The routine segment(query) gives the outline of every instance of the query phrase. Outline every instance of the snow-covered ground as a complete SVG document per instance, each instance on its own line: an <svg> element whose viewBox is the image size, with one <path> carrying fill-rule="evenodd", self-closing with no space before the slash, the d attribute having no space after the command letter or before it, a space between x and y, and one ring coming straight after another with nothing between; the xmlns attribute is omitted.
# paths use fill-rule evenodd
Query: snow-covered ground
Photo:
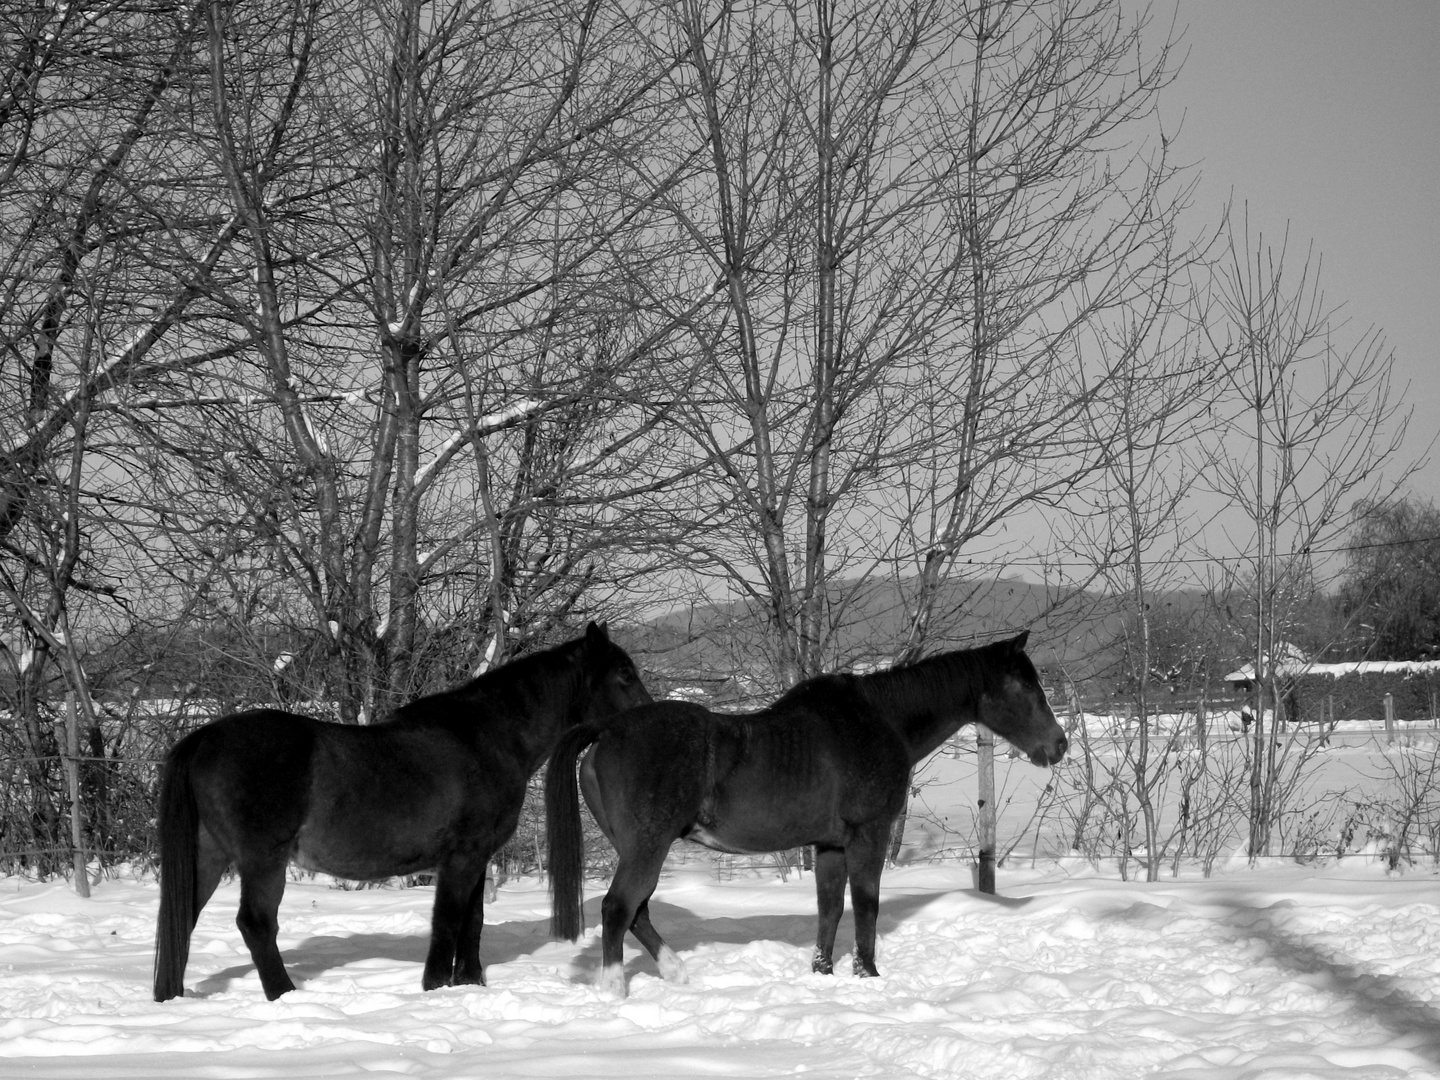
<svg viewBox="0 0 1440 1080"><path fill-rule="evenodd" d="M227 882L200 918L182 1000L150 1001L151 948L158 893L153 881L106 880L84 901L67 886L0 879L0 1077L84 1078L573 1077L977 1077L1376 1078L1440 1076L1440 878L1428 868L1388 875L1377 863L1351 859L1325 867L1226 865L1213 878L1130 884L1071 861L1001 870L999 898L972 892L968 867L958 861L886 870L882 894L877 980L809 974L814 906L811 878L756 870L719 882L714 868L695 862L667 873L651 905L655 922L689 967L688 985L663 983L633 939L627 943L630 998L613 1001L591 985L600 946L594 928L577 944L548 940L546 889L533 879L507 883L486 912L487 987L420 991L428 932L429 888L342 890L319 880L293 881L281 909L281 946L299 990L273 1003L265 1001L233 920L239 887ZM593 928L601 885L595 883L585 909ZM854 942L846 914L836 958Z"/></svg>
<svg viewBox="0 0 1440 1080"><path fill-rule="evenodd" d="M1424 787L1440 777L1432 766L1440 730L1433 722L1401 723L1388 734L1382 721L1348 720L1329 727L1322 746L1320 729L1309 725L1281 734L1282 763L1304 752L1303 781L1291 792L1287 810L1302 819L1314 808L1384 796L1399 797L1407 769L1427 775L1410 777L1409 788ZM1043 860L1070 854L1073 823L1064 803L1076 804L1085 784L1075 719L1061 717L1072 737L1072 749L1056 770L1038 769L998 741L995 765L999 850L1010 853L1011 864ZM965 728L952 745L932 756L916 772L903 858L972 857L978 843L975 800L977 791L973 728ZM1152 717L1152 771L1163 779L1156 791L1167 831L1177 819L1180 786L1158 760L1163 752L1172 761L1191 760L1196 753L1193 716L1181 714ZM1133 724L1114 716L1087 713L1083 718L1096 762L1096 784L1105 784L1105 773L1121 769L1121 742L1134 738ZM1210 762L1245 757L1250 736L1243 733L1238 711L1212 714L1207 736ZM1236 805L1248 804L1248 773L1234 779L1241 788ZM1182 735L1178 745L1168 745L1171 732ZM1332 823L1335 835L1343 828L1343 820ZM1044 798L1045 789L1053 784L1050 800Z"/></svg>

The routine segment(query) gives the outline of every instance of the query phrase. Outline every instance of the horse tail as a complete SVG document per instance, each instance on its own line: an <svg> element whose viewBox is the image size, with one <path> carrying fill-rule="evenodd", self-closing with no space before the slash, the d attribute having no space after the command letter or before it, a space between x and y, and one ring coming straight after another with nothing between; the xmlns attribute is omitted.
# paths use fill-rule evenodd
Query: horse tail
<svg viewBox="0 0 1440 1080"><path fill-rule="evenodd" d="M199 744L201 732L195 732L183 739L171 749L163 765L157 813L157 824L160 867L160 904L157 922L154 968L154 1000L161 1002L184 994L183 977L188 957L190 938L199 914L197 873L199 816L191 778L191 764Z"/></svg>
<svg viewBox="0 0 1440 1080"><path fill-rule="evenodd" d="M551 932L553 936L574 941L583 930L582 901L584 839L580 814L576 764L581 753L599 737L602 728L592 724L581 724L567 730L561 737L552 753L546 775L545 790L548 865L552 906Z"/></svg>

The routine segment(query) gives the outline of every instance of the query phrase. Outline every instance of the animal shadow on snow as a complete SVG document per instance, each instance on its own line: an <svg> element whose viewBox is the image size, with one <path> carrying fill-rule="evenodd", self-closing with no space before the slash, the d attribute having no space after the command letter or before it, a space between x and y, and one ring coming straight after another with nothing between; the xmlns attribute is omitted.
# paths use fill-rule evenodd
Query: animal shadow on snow
<svg viewBox="0 0 1440 1080"><path fill-rule="evenodd" d="M1367 970L1334 949L1310 943L1291 933L1260 913L1258 918L1244 904L1237 904L1238 921L1234 923L1244 932L1259 938L1267 948L1269 957L1278 965L1313 980L1348 999L1356 1010L1409 1040L1409 1048L1432 1063L1440 1066L1440 1013L1432 1003L1418 997L1397 978Z"/></svg>
<svg viewBox="0 0 1440 1080"><path fill-rule="evenodd" d="M386 961L423 969L430 942L429 932L418 930L413 933L368 933L317 935L306 938L291 946L281 945L286 965L298 989L303 990L307 980L351 964L367 961ZM486 923L481 940L481 960L487 976L492 965L506 963L534 952L549 942L549 919ZM244 962L209 974L186 993L201 997L227 990L237 981L255 973L255 965L247 958ZM365 974L374 974L374 969L367 969Z"/></svg>
<svg viewBox="0 0 1440 1080"><path fill-rule="evenodd" d="M803 950L801 961L804 973L810 974L810 951L815 943L817 919L816 911L782 914L760 913L738 917L705 917L679 906L660 901L652 896L649 907L653 924L668 946L680 954L703 944L727 944L742 945L763 941L782 942ZM882 889L876 935L886 935L939 899L962 891L973 900L1018 909L1029 903L1029 898L1009 898L965 890L944 889L886 897ZM594 982L602 962L602 940L598 934L583 944L571 965L571 981L582 983ZM849 961L840 961L854 952L854 923L847 890L847 906L836 935L834 947L835 972L849 974ZM657 965L635 937L626 931L624 968L627 981L638 972L659 977ZM584 924L588 933L600 925L601 896L594 896L583 904ZM887 974L882 963L881 976Z"/></svg>
<svg viewBox="0 0 1440 1080"><path fill-rule="evenodd" d="M1408 1040L1407 1049L1440 1066L1440 1010L1408 989L1401 979L1368 970L1333 948L1308 942L1285 928L1269 908L1284 909L1294 906L1294 901L1284 900L1269 906L1257 906L1238 894L1228 899L1229 915L1218 919L1240 945L1253 940L1263 945L1267 961L1304 978L1310 984L1348 1000L1352 1008ZM1138 901L1110 913L1106 917L1157 930L1173 919L1170 910L1159 905Z"/></svg>

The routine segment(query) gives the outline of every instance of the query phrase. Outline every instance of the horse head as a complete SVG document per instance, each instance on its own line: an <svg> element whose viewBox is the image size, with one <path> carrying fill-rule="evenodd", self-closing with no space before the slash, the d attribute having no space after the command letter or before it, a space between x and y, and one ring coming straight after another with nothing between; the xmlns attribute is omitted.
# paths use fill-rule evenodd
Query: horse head
<svg viewBox="0 0 1440 1080"><path fill-rule="evenodd" d="M993 646L1000 673L992 689L984 694L980 706L980 719L987 727L1026 754L1035 765L1044 767L1058 763L1068 749L1068 739L1049 705L1037 671L1024 649L1028 636L1027 629L1014 638L999 642Z"/></svg>
<svg viewBox="0 0 1440 1080"><path fill-rule="evenodd" d="M652 696L644 685L637 668L627 653L609 638L607 624L592 622L588 624L582 643L586 683L588 694L585 715L587 723L653 701Z"/></svg>

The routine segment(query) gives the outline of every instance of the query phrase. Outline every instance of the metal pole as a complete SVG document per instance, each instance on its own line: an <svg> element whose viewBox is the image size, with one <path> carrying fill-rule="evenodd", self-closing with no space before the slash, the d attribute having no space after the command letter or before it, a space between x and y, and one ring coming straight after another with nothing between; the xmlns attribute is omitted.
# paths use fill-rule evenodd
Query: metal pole
<svg viewBox="0 0 1440 1080"><path fill-rule="evenodd" d="M83 899L91 895L83 843L83 810L80 791L78 726L75 697L72 691L67 694L65 721L65 736L66 756L63 763L70 800L70 818L75 888Z"/></svg>
<svg viewBox="0 0 1440 1080"><path fill-rule="evenodd" d="M996 829L994 766L994 736L988 728L977 724L978 814L980 838L977 885L981 893L995 894Z"/></svg>

